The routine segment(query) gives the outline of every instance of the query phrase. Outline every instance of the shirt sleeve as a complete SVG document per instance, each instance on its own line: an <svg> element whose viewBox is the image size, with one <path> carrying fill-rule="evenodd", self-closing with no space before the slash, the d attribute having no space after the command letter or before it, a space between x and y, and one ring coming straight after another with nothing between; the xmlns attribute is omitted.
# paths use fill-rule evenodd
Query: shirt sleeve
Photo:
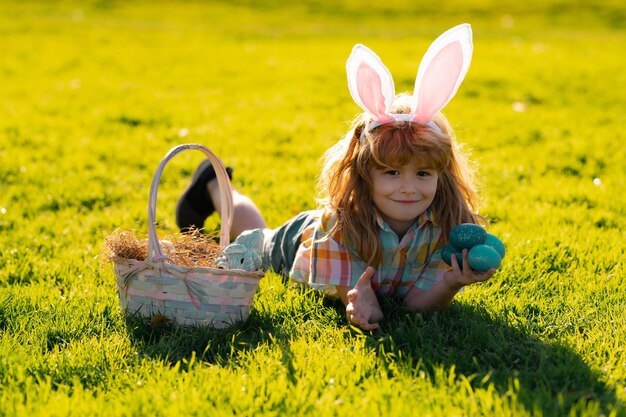
<svg viewBox="0 0 626 417"><path fill-rule="evenodd" d="M290 274L291 279L302 284L308 284L310 272L312 238L315 226L310 226L304 230L299 247L298 246Z"/></svg>
<svg viewBox="0 0 626 417"><path fill-rule="evenodd" d="M443 261L441 254L442 250L440 249L434 251L432 255L422 270L422 271L415 283L416 287L424 291L428 291L438 282L443 279L444 274L452 268Z"/></svg>
<svg viewBox="0 0 626 417"><path fill-rule="evenodd" d="M335 286L352 286L354 267L350 253L342 243L333 238L326 235L318 224L307 228L304 232L294 260L290 275L293 280L297 282L332 295L336 293Z"/></svg>

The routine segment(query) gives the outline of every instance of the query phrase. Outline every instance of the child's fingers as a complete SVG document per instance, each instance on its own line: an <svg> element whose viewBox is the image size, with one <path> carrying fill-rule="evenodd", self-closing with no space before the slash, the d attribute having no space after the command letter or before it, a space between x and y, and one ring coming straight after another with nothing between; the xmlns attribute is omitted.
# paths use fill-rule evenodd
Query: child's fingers
<svg viewBox="0 0 626 417"><path fill-rule="evenodd" d="M366 324L361 324L360 327L364 330L369 331L378 329L378 324L376 323L364 323Z"/></svg>
<svg viewBox="0 0 626 417"><path fill-rule="evenodd" d="M362 315L358 314L354 314L354 310L351 305L346 308L348 322L359 327L364 330L374 330L378 328L378 323L369 323Z"/></svg>
<svg viewBox="0 0 626 417"><path fill-rule="evenodd" d="M352 323L358 325L361 329L369 331L370 330L374 330L378 328L378 324L376 323L369 323L364 317L359 315L360 316L357 316L355 321Z"/></svg>
<svg viewBox="0 0 626 417"><path fill-rule="evenodd" d="M470 266L469 267L468 255L468 251L467 249L463 249L462 253L462 257L463 271L466 272L470 272L470 274L472 270Z"/></svg>
<svg viewBox="0 0 626 417"><path fill-rule="evenodd" d="M481 282L486 281L492 277L495 274L496 270L492 268L485 272L481 273L475 271L470 267L468 259L468 250L463 248L462 255L462 269L460 269L456 254L451 255L451 259L452 269L455 274L460 274L464 279L466 285L471 284L477 282Z"/></svg>
<svg viewBox="0 0 626 417"><path fill-rule="evenodd" d="M452 254L451 257L452 268L455 273L455 274L461 272L458 261L456 255L457 254Z"/></svg>
<svg viewBox="0 0 626 417"><path fill-rule="evenodd" d="M481 274L477 274L476 276L476 280L482 282L489 280L496 272L496 269L492 268Z"/></svg>
<svg viewBox="0 0 626 417"><path fill-rule="evenodd" d="M349 303L346 307L346 314L348 319L350 320L351 317L355 315L354 310L354 305L351 303Z"/></svg>
<svg viewBox="0 0 626 417"><path fill-rule="evenodd" d="M361 276L359 278L356 284L358 286L371 286L371 279L373 276L374 272L374 268L370 266L368 266Z"/></svg>
<svg viewBox="0 0 626 417"><path fill-rule="evenodd" d="M351 303L346 306L346 318L349 323L357 326L364 330L374 330L378 328L378 323L369 323L369 320L364 317L363 315L358 313L352 303Z"/></svg>

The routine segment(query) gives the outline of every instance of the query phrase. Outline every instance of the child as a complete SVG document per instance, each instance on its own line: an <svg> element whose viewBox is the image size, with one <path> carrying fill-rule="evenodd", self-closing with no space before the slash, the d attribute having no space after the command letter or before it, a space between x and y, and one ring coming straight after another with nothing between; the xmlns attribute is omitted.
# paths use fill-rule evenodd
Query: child
<svg viewBox="0 0 626 417"><path fill-rule="evenodd" d="M264 228L264 266L289 276L294 280L340 298L346 306L347 321L366 330L376 329L383 316L377 297L386 295L399 297L410 311L426 311L446 307L462 286L488 280L495 272L494 268L480 274L469 267L465 249L461 260L453 256L451 268L442 261L440 250L446 244L449 231L459 223L476 223L480 218L474 214L476 197L465 162L457 149L452 129L440 111L455 94L468 69L472 51L470 25L464 24L451 29L439 37L428 50L418 72L414 95L395 95L392 77L377 55L362 45L355 46L347 64L349 87L355 102L365 110L355 121L345 137L326 152L320 183L323 197L320 201L320 210L302 213L277 229L269 230L252 200L234 191L235 210L232 232L235 236L246 229ZM220 211L217 185L210 166L201 166L177 208L178 227L202 226L207 214L215 206Z"/></svg>

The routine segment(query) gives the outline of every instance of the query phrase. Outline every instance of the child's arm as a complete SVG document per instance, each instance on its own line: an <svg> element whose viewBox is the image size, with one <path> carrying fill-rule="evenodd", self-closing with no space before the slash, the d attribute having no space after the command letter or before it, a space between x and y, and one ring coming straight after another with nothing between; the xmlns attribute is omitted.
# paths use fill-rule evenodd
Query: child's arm
<svg viewBox="0 0 626 417"><path fill-rule="evenodd" d="M452 256L452 270L447 271L442 279L435 284L430 290L425 291L415 287L409 291L404 300L405 305L412 311L430 311L440 309L445 309L454 297L463 286L469 285L478 282L484 282L491 278L496 271L494 268L482 273L471 270L467 260L467 249L463 249L462 271L459 266L455 256Z"/></svg>
<svg viewBox="0 0 626 417"><path fill-rule="evenodd" d="M304 232L289 275L296 282L307 285L318 285L319 289L323 284L331 285L336 292L335 296L339 297L346 307L346 317L349 323L365 330L373 330L379 327L377 322L384 318L378 301L370 282L374 272L373 267L368 267L359 278L355 286L337 285L329 278L341 270L341 265L333 262L322 262L313 267L312 263L318 259L313 258L313 246L317 245L316 253L328 255L343 250L343 246L331 238L315 242L313 229L308 229ZM316 270L316 275L314 280L310 272ZM328 268L336 265L337 269ZM337 255L334 259L340 259Z"/></svg>

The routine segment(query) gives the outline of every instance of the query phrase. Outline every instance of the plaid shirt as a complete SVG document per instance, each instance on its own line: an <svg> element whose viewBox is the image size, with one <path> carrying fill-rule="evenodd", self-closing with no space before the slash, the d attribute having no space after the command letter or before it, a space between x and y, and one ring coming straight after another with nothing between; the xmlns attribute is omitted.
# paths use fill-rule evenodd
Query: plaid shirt
<svg viewBox="0 0 626 417"><path fill-rule="evenodd" d="M441 260L442 232L429 209L421 215L400 240L375 209L374 213L379 229L379 235L383 253L383 264L375 270L372 280L372 285L376 293L403 298L411 287L415 286L427 292L438 281L442 279L443 275L450 267ZM290 274L291 278L298 282L326 292L331 295L335 293L334 285L353 287L368 266L353 250L334 238L326 235L330 222L322 220L321 217L304 231Z"/></svg>

